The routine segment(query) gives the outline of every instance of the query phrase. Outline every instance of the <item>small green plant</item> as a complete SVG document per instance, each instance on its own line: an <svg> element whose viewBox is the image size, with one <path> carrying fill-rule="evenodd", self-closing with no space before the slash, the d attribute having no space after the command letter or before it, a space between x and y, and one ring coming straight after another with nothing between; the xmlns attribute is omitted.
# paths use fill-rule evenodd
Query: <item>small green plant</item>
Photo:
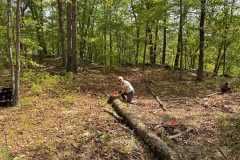
<svg viewBox="0 0 240 160"><path fill-rule="evenodd" d="M63 100L64 106L68 107L69 106L73 105L76 100L76 97L72 95L68 95L64 96Z"/></svg>
<svg viewBox="0 0 240 160"><path fill-rule="evenodd" d="M15 158L13 156L7 147L3 147L5 148L0 148L0 159L3 160L12 160Z"/></svg>
<svg viewBox="0 0 240 160"><path fill-rule="evenodd" d="M42 86L38 84L33 83L31 88L32 94L37 95L41 94L43 91Z"/></svg>
<svg viewBox="0 0 240 160"><path fill-rule="evenodd" d="M32 97L22 97L20 100L21 107L22 106L32 106L33 104Z"/></svg>

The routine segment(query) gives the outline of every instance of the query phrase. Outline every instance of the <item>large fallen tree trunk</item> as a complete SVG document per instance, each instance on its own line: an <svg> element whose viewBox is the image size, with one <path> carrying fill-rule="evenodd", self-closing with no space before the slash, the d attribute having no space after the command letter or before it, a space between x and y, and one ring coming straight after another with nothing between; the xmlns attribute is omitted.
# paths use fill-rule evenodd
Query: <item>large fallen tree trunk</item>
<svg viewBox="0 0 240 160"><path fill-rule="evenodd" d="M115 99L112 104L112 106L115 111L125 122L130 128L134 130L136 135L143 140L144 143L148 145L151 150L159 159L164 160L173 160L173 151L165 142L152 131L147 128L137 117L128 112L128 108L122 104L120 100L116 99Z"/></svg>

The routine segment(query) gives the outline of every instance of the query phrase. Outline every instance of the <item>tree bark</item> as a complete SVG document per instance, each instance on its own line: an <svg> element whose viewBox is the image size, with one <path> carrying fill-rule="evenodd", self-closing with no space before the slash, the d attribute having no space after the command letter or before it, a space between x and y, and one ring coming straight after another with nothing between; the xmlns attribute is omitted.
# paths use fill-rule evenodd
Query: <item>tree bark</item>
<svg viewBox="0 0 240 160"><path fill-rule="evenodd" d="M138 118L133 115L129 112L127 107L124 107L120 101L120 100L117 99L113 101L113 105L112 106L116 113L122 118L123 118L127 125L135 131L136 135L144 141L149 147L156 156L158 156L159 159L164 160L171 160L173 159L173 155L172 154L174 153L172 149L159 137L153 132L146 127L142 122L138 120Z"/></svg>
<svg viewBox="0 0 240 160"><path fill-rule="evenodd" d="M67 7L67 25L68 49L68 56L67 67L67 71L73 72L77 72L77 61L76 44L76 0L71 0L71 2L68 2Z"/></svg>
<svg viewBox="0 0 240 160"><path fill-rule="evenodd" d="M167 40L167 11L165 11L164 20L163 35L163 43L162 58L162 62L160 63L165 64L166 62L165 63L166 59L166 54ZM167 0L165 0L165 5L167 2Z"/></svg>
<svg viewBox="0 0 240 160"><path fill-rule="evenodd" d="M10 64L11 75L11 79L12 83L11 81L12 91L13 91L12 94L13 98L15 94L15 75L14 64L13 60L12 45L12 40L11 31L12 21L11 23L12 17L12 7L11 0L8 0L7 3L7 9L8 7L7 16L7 38L8 44L7 42L8 46L8 57Z"/></svg>
<svg viewBox="0 0 240 160"><path fill-rule="evenodd" d="M179 67L179 61L181 57L182 53L182 45L183 29L183 4L182 0L180 0L179 4L180 6L180 18L179 25L178 38L177 51L175 59L174 68L174 69L178 69Z"/></svg>
<svg viewBox="0 0 240 160"><path fill-rule="evenodd" d="M155 31L155 39L153 53L153 60L154 64L156 64L157 52L158 38L159 25L157 21Z"/></svg>
<svg viewBox="0 0 240 160"><path fill-rule="evenodd" d="M199 52L199 64L198 68L197 77L198 80L202 80L203 78L204 62L204 55L205 39L205 31L204 26L205 28L205 12L206 4L206 0L201 0L201 9L200 22L200 26L199 33L200 37Z"/></svg>
<svg viewBox="0 0 240 160"><path fill-rule="evenodd" d="M144 45L144 49L143 62L143 71L145 69L146 59L146 54L148 42L148 24L146 24L145 33L145 38Z"/></svg>
<svg viewBox="0 0 240 160"><path fill-rule="evenodd" d="M20 0L17 0L16 11L16 65L15 82L15 92L14 101L14 105L18 105L19 103L20 87Z"/></svg>
<svg viewBox="0 0 240 160"><path fill-rule="evenodd" d="M57 0L58 8L58 15L59 31L59 43L57 44L60 44L59 49L60 55L62 56L63 62L63 64L66 68L67 61L67 57L65 49L65 38L64 23L64 13L63 0Z"/></svg>

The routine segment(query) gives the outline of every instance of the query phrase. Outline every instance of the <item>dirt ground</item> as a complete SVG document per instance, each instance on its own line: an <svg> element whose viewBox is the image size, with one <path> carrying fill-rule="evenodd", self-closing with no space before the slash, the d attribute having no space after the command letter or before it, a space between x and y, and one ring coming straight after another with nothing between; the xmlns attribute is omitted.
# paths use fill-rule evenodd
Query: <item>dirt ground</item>
<svg viewBox="0 0 240 160"><path fill-rule="evenodd" d="M32 95L27 84L23 83L22 96L26 102L21 107L5 108L0 108L0 147L8 147L14 158L17 156L27 160L111 160L149 160L153 158L149 151L127 126L120 123L105 111L113 112L110 105L106 104L106 95L118 89L117 84L116 77L120 75L124 76L127 80L131 81L136 90L136 94L134 100L134 104L129 105L129 109L136 115L151 129L160 135L159 127L164 121L173 120L185 129L192 128L192 131L179 137L173 141L174 145L184 147L184 153L187 150L192 157L184 158L201 159L217 159L223 156L219 151L219 143L217 127L217 123L220 117L237 114L240 108L240 93L235 92L230 94L206 96L217 91L219 85L216 81L208 80L205 82L194 82L194 75L186 74L180 81L178 73L174 73L163 69L147 69L144 73L137 68L120 70L110 73L105 73L99 70L92 69L79 73L74 76L72 86L66 92L57 94L53 91L45 92L39 95ZM163 112L151 94L147 90L143 79L147 79L152 82L150 87L160 98L164 103L167 111ZM171 131L165 133L169 136ZM173 134L178 131L172 130Z"/></svg>

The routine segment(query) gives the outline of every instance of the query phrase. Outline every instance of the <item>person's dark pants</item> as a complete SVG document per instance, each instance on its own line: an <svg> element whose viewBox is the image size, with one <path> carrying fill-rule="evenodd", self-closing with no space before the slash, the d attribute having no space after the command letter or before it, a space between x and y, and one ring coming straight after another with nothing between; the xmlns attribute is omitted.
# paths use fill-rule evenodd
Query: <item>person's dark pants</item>
<svg viewBox="0 0 240 160"><path fill-rule="evenodd" d="M128 102L126 103L131 103L133 98L134 93L133 92L125 93L127 92L121 94L121 95L124 101Z"/></svg>

